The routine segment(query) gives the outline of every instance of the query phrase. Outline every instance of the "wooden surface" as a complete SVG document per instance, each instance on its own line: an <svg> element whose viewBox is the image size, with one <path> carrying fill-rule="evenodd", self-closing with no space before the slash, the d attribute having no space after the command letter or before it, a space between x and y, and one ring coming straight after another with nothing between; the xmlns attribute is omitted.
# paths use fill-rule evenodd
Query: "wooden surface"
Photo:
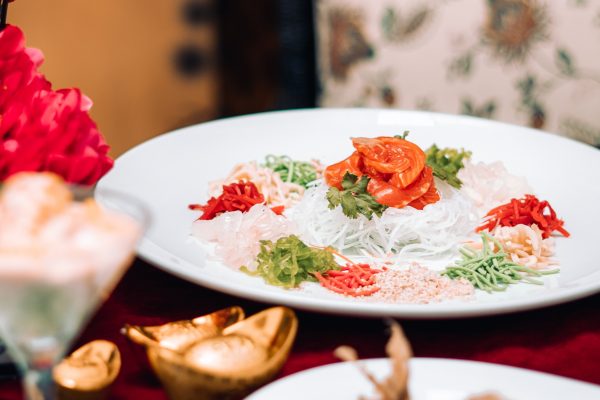
<svg viewBox="0 0 600 400"><path fill-rule="evenodd" d="M216 21L191 27L183 21L181 6L184 0L106 0L93 2L78 0L23 0L11 4L8 21L24 29L28 46L41 48L47 58L42 69L55 88L80 87L94 102L92 114L112 148L112 155L116 156L141 141L178 127L214 118L218 112L218 80L215 60L217 42ZM173 62L173 54L185 44L193 44L201 49L209 61L202 73L186 78L178 74Z"/></svg>

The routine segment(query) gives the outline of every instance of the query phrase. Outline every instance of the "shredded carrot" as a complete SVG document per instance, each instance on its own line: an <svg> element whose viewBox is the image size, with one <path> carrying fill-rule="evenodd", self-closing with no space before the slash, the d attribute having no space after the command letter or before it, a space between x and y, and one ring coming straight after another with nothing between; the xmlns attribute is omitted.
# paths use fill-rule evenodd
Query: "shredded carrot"
<svg viewBox="0 0 600 400"><path fill-rule="evenodd" d="M383 271L382 269L373 269L367 264L355 264L349 262L339 270L334 270L328 271L322 274L317 272L314 274L323 287L340 294L355 297L372 295L381 289L376 284L375 275Z"/></svg>
<svg viewBox="0 0 600 400"><path fill-rule="evenodd" d="M491 231L498 226L507 226L511 227L521 224L530 226L536 224L542 232L542 238L548 238L555 231L557 231L567 238L571 234L563 228L564 221L558 218L556 213L550 205L548 201L541 201L535 196L527 193L524 198L518 199L513 199L508 203L497 207L489 211L485 217L483 223L477 228L477 232L485 230Z"/></svg>

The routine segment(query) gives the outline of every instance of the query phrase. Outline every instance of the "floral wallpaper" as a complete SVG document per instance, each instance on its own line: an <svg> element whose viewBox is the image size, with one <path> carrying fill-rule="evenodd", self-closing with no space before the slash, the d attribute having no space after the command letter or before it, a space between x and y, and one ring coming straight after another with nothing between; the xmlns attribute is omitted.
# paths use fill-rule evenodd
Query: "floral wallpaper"
<svg viewBox="0 0 600 400"><path fill-rule="evenodd" d="M600 0L316 0L321 106L387 107L426 110L486 117L556 132L600 147Z"/></svg>

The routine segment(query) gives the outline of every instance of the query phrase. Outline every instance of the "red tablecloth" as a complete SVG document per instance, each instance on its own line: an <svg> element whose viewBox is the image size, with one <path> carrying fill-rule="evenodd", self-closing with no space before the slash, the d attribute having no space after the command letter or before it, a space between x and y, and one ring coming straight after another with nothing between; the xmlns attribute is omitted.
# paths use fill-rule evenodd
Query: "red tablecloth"
<svg viewBox="0 0 600 400"><path fill-rule="evenodd" d="M420 321L416 320L401 321L417 357L436 357L475 360L510 365L542 371L600 384L600 294L586 299L555 307L510 315L459 320ZM160 385L143 363L143 353L118 332L125 323L144 325L154 325L178 319L187 319L231 305L241 305L248 316L269 306L212 291L181 280L148 265L138 260L124 278L113 294L89 324L76 346L95 339L106 339L117 343L123 358L122 370L110 399L142 399L146 400L167 399ZM386 324L380 319L364 319L316 314L298 311L299 329L294 348L280 375L285 376L301 370L338 361L332 355L333 348L341 344L349 344L356 348L362 358L382 357L387 339ZM0 382L0 400L23 399L17 379L5 379Z"/></svg>

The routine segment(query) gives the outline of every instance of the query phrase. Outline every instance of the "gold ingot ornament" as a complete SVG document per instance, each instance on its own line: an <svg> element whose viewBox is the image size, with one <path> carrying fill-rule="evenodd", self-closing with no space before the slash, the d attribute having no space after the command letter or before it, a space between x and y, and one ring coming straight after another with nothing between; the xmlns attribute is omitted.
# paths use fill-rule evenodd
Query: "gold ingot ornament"
<svg viewBox="0 0 600 400"><path fill-rule="evenodd" d="M152 367L164 386L171 400L235 399L239 398L272 379L285 363L295 338L298 322L293 310L285 307L273 307L243 320L243 314L232 308L202 317L204 321L212 321L216 324L210 329L203 324L200 332L190 333L188 329L194 330L196 325L180 321L158 327L147 328L127 326L124 333L133 341L146 346L148 357ZM232 323L233 318L214 318L213 314L237 315L239 320ZM140 332L154 332L140 339ZM177 333L177 327L183 327L181 332Z"/></svg>
<svg viewBox="0 0 600 400"><path fill-rule="evenodd" d="M179 352L183 350L193 343L207 338L219 335L227 327L244 319L244 310L237 306L233 306L190 320L177 321L158 326L145 326L147 327L127 325L122 329L122 333L135 343L148 347L153 347L157 346Z"/></svg>
<svg viewBox="0 0 600 400"><path fill-rule="evenodd" d="M114 343L103 340L95 340L81 347L53 368L53 378L56 384L57 398L61 400L95 400L106 399L110 388L114 382L121 368L121 358L117 347Z"/></svg>

